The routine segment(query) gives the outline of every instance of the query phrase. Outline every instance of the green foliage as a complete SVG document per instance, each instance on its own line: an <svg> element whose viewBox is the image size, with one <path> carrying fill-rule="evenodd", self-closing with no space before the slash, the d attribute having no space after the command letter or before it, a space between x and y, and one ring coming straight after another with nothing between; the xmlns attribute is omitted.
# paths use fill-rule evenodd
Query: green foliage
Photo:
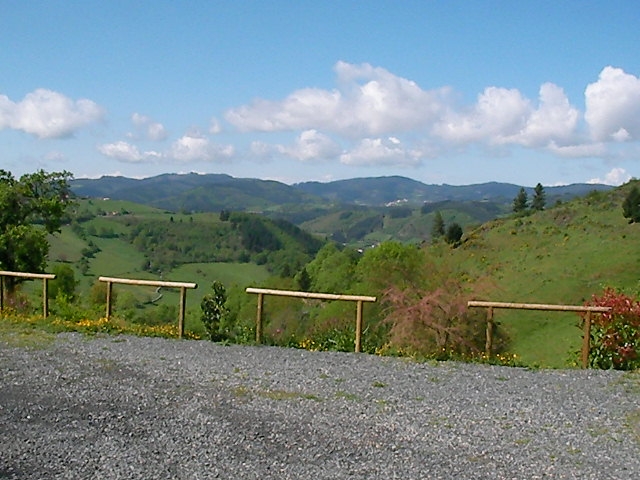
<svg viewBox="0 0 640 480"><path fill-rule="evenodd" d="M328 293L345 293L350 287L353 281L357 258L352 251L344 249L340 249L333 243L328 243L319 251L314 259L306 266L306 270L310 278L310 291Z"/></svg>
<svg viewBox="0 0 640 480"><path fill-rule="evenodd" d="M380 294L388 288L395 285L401 288L407 285L422 284L429 274L425 266L426 259L423 251L413 245L406 245L399 242L385 242L374 248L366 251L357 266L357 278L366 289Z"/></svg>
<svg viewBox="0 0 640 480"><path fill-rule="evenodd" d="M459 246L463 233L462 227L458 223L454 222L448 226L446 231L445 240L449 244L455 246Z"/></svg>
<svg viewBox="0 0 640 480"><path fill-rule="evenodd" d="M102 307L106 305L107 289L107 283L96 280L92 285L89 292L88 299L89 304L96 307ZM111 297L111 301L115 304L117 300L118 295L116 290L112 288Z"/></svg>
<svg viewBox="0 0 640 480"><path fill-rule="evenodd" d="M592 367L607 369L632 370L640 368L640 301L612 288L606 288L601 295L594 295L588 305L610 307L610 312L600 314L593 323L592 328L591 348L589 360Z"/></svg>
<svg viewBox="0 0 640 480"><path fill-rule="evenodd" d="M62 224L66 210L70 203L70 190L67 182L71 175L67 172L46 173L41 170L32 174L25 174L17 181L10 172L0 169L0 267L6 270L39 273L45 271L48 249L46 234L58 231ZM11 276L7 281L8 290L13 290L18 281Z"/></svg>
<svg viewBox="0 0 640 480"><path fill-rule="evenodd" d="M76 287L78 282L75 279L75 274L73 269L69 266L65 264L57 264L52 269L52 273L56 275L55 279L49 281L49 296L54 299L60 296L63 296L70 301L74 301Z"/></svg>
<svg viewBox="0 0 640 480"><path fill-rule="evenodd" d="M532 199L531 205L531 209L535 211L540 211L544 209L546 204L546 194L543 186L539 182L534 189L534 195Z"/></svg>
<svg viewBox="0 0 640 480"><path fill-rule="evenodd" d="M300 291L309 291L311 287L312 283L311 279L305 267L295 276L296 283Z"/></svg>
<svg viewBox="0 0 640 480"><path fill-rule="evenodd" d="M214 281L211 287L212 292L204 296L201 302L201 306L202 314L201 319L209 336L210 340L215 341L220 341L225 339L226 337L220 328L225 316L229 313L226 304L227 299L226 290L222 283L218 281Z"/></svg>
<svg viewBox="0 0 640 480"><path fill-rule="evenodd" d="M624 200L622 204L623 212L623 216L629 220L629 223L636 223L640 222L640 191L635 184L630 190Z"/></svg>
<svg viewBox="0 0 640 480"><path fill-rule="evenodd" d="M520 188L519 192L513 201L513 213L523 213L527 211L528 205L528 196L524 188Z"/></svg>
<svg viewBox="0 0 640 480"><path fill-rule="evenodd" d="M434 213L433 223L432 227L431 234L432 239L437 239L445 235L445 224L441 214L439 210Z"/></svg>

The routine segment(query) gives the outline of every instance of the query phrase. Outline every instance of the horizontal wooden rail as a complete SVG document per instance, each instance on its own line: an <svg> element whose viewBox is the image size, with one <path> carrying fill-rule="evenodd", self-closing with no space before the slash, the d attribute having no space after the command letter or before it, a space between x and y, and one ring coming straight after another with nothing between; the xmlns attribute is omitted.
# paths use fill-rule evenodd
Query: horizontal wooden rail
<svg viewBox="0 0 640 480"><path fill-rule="evenodd" d="M561 311L584 312L600 312L602 313L610 311L610 307L580 306L561 305L541 304L519 303L491 302L485 301L468 301L468 307L479 307L513 309L543 310L550 311Z"/></svg>
<svg viewBox="0 0 640 480"><path fill-rule="evenodd" d="M144 286L157 286L171 288L186 288L193 289L197 288L197 283L181 282L161 281L149 280L145 280L122 278L109 277L99 276L99 281L123 284L135 285Z"/></svg>
<svg viewBox="0 0 640 480"><path fill-rule="evenodd" d="M46 319L48 315L48 281L56 278L55 274L34 273L6 271L0 271L0 310L4 309L4 277L7 276L31 279L43 279L43 315Z"/></svg>
<svg viewBox="0 0 640 480"><path fill-rule="evenodd" d="M493 308L508 309L517 309L547 311L555 311L578 312L586 313L584 325L583 342L581 354L582 368L588 368L590 348L591 318L591 313L605 313L611 310L611 307L584 306L542 304L503 302L477 301L468 301L467 307L480 307L487 308L486 342L485 347L486 354L490 356L492 352L493 334L494 325L493 318Z"/></svg>
<svg viewBox="0 0 640 480"><path fill-rule="evenodd" d="M7 276L20 277L32 279L45 279L50 280L56 278L56 274L36 273L17 272L7 271L0 271L0 276Z"/></svg>
<svg viewBox="0 0 640 480"><path fill-rule="evenodd" d="M193 289L197 288L197 284L188 282L178 282L164 281L146 280L110 277L105 277L101 276L98 281L107 282L106 316L107 320L111 314L111 307L112 287L113 283L140 286L151 286L171 288L181 288L180 299L179 322L178 328L179 336L181 339L184 334L184 324L186 308L186 289Z"/></svg>
<svg viewBox="0 0 640 480"><path fill-rule="evenodd" d="M348 295L338 294L319 293L296 291L280 290L256 288L249 287L245 289L247 293L263 294L281 296L298 297L315 299L332 300L360 301L369 302L376 302L378 298L371 296Z"/></svg>
<svg viewBox="0 0 640 480"><path fill-rule="evenodd" d="M262 343L262 316L264 295L282 296L324 300L357 301L356 320L355 345L355 352L361 352L362 344L362 335L363 317L362 313L363 307L363 302L376 302L378 298L371 296L349 295L322 293L280 290L247 287L245 292L249 293L258 294L258 299L256 323L256 343Z"/></svg>

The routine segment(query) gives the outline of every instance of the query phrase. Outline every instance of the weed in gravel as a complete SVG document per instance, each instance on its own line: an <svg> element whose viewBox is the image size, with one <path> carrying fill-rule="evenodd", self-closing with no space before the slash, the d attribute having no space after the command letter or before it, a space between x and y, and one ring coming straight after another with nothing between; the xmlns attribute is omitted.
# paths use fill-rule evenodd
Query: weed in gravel
<svg viewBox="0 0 640 480"><path fill-rule="evenodd" d="M237 386L232 388L232 392L235 397L245 399L249 397L250 395L250 391L247 387L243 386Z"/></svg>
<svg viewBox="0 0 640 480"><path fill-rule="evenodd" d="M335 393L335 397L339 399L343 399L353 401L358 401L360 398L356 395L348 392L342 391L338 391Z"/></svg>
<svg viewBox="0 0 640 480"><path fill-rule="evenodd" d="M4 343L10 347L33 349L45 349L54 341L55 337L53 334L47 332L29 329L24 331L13 331L2 328L0 331L0 342Z"/></svg>
<svg viewBox="0 0 640 480"><path fill-rule="evenodd" d="M374 381L372 384L373 387L376 388L382 388L386 387L386 384L382 382L378 381Z"/></svg>
<svg viewBox="0 0 640 480"><path fill-rule="evenodd" d="M626 426L632 433L637 443L640 444L640 409L638 409L628 414L627 413L626 422Z"/></svg>
<svg viewBox="0 0 640 480"><path fill-rule="evenodd" d="M303 399L317 401L321 401L321 398L315 395L292 391L280 390L266 390L262 391L258 391L257 393L260 397L267 398L273 400L288 400Z"/></svg>

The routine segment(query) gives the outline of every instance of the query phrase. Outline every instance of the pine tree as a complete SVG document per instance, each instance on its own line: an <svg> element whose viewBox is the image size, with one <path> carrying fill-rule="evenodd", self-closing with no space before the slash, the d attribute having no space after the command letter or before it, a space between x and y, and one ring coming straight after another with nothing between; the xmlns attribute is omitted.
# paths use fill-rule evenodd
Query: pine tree
<svg viewBox="0 0 640 480"><path fill-rule="evenodd" d="M432 229L431 234L432 239L436 239L444 236L445 232L445 226L444 221L440 212L441 211L436 211L434 216Z"/></svg>
<svg viewBox="0 0 640 480"><path fill-rule="evenodd" d="M546 202L546 195L543 187L539 182L534 189L534 194L531 205L531 209L535 211L540 211L544 210Z"/></svg>
<svg viewBox="0 0 640 480"><path fill-rule="evenodd" d="M513 213L522 213L526 211L528 207L528 196L524 188L522 186L518 194L514 199L513 204Z"/></svg>

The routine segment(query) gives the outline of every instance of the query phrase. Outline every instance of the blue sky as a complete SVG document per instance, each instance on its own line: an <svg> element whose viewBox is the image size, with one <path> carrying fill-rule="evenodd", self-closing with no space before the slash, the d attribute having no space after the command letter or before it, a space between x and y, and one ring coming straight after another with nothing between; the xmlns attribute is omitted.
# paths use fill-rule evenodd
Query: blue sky
<svg viewBox="0 0 640 480"><path fill-rule="evenodd" d="M226 173L236 177L273 179L288 183L390 175L406 176L427 183L456 185L498 181L530 186L594 182L619 184L640 174L640 4L632 1L313 1L37 1L0 0L0 167L17 176L40 169L72 172L77 178L110 175L144 177L173 172Z"/></svg>

